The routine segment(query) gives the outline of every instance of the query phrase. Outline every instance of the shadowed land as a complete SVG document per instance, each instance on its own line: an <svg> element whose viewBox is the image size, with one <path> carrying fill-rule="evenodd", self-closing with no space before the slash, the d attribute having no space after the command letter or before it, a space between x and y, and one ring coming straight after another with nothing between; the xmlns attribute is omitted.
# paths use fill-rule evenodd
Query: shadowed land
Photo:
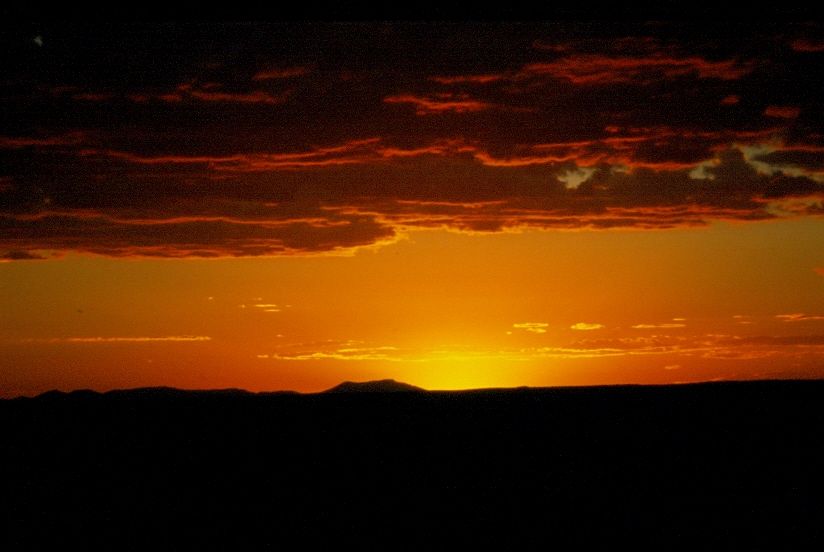
<svg viewBox="0 0 824 552"><path fill-rule="evenodd" d="M255 393L239 390L199 391L153 388L107 392L49 392L35 398L0 401L3 529L6 541L32 543L56 533L68 539L106 538L112 534L128 543L166 542L167 536L231 543L250 536L318 538L325 536L390 547L434 538L435 532L462 540L545 543L628 540L659 545L687 542L758 542L771 536L802 542L821 538L824 504L820 474L824 453L824 381L762 381L660 386L488 389L452 392L423 390L388 380L363 384L346 383L322 394Z"/></svg>

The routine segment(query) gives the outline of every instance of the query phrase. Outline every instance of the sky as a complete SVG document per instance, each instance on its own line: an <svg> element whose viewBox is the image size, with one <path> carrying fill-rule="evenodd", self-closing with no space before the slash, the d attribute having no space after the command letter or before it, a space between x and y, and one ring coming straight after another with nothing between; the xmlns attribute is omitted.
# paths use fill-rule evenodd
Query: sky
<svg viewBox="0 0 824 552"><path fill-rule="evenodd" d="M623 384L824 377L824 25L812 22L557 22L539 23L490 22L5 24L2 33L0 184L0 397L30 396L52 389L117 389L150 386L318 392L343 382L391 378L429 389Z"/></svg>

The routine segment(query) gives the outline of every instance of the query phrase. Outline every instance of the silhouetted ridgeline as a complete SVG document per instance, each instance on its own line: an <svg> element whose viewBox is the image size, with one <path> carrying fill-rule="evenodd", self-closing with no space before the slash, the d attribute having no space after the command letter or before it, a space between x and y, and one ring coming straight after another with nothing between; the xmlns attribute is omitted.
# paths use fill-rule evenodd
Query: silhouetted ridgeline
<svg viewBox="0 0 824 552"><path fill-rule="evenodd" d="M775 381L662 386L632 386L427 392L388 381L338 386L334 394L252 393L240 390L195 391L155 388L99 393L83 391L0 401L2 542L19 545L57 537L66 542L100 540L117 549L199 541L237 546L243 539L263 537L273 546L292 536L310 542L323 537L392 549L416 543L469 545L473 542L542 546L567 542L628 540L670 546L676 543L760 542L773 535L792 542L820 540L824 523L824 381Z"/></svg>

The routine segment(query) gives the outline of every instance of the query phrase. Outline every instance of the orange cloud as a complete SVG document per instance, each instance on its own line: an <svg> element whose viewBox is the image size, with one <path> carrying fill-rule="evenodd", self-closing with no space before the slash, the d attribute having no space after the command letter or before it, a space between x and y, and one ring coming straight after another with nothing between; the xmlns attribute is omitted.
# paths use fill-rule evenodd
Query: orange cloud
<svg viewBox="0 0 824 552"><path fill-rule="evenodd" d="M784 319L784 322L811 321L809 320L824 320L824 315L808 315L801 313L796 313L794 314L776 315L776 318L780 318Z"/></svg>
<svg viewBox="0 0 824 552"><path fill-rule="evenodd" d="M292 360L299 361L329 359L350 361L357 360L385 360L396 361L402 359L401 355L409 356L409 351L402 352L393 346L371 346L363 341L349 340L344 341L334 340L321 341L323 342L298 343L279 346L276 352L270 355L258 355L259 358L267 358L283 360Z"/></svg>

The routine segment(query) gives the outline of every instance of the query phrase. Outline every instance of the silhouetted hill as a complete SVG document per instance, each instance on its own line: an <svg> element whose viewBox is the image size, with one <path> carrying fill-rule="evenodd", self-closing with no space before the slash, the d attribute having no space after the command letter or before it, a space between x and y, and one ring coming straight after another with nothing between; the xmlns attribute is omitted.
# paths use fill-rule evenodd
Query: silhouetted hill
<svg viewBox="0 0 824 552"><path fill-rule="evenodd" d="M111 548L190 547L196 543L235 548L247 537L276 543L328 537L363 547L396 548L400 540L408 546L450 542L463 548L481 544L518 548L627 542L655 547L765 544L778 536L782 549L814 549L824 530L824 483L819 475L824 464L824 381L762 381L663 386L624 386L399 392L251 393L237 390L191 391L157 388L110 392L46 393L33 399L0 400L0 523L4 548L48 548L49 541L99 543Z"/></svg>
<svg viewBox="0 0 824 552"><path fill-rule="evenodd" d="M270 391L257 393L237 388L197 390L187 390L164 386L105 391L104 393L91 390L76 390L68 392L53 390L42 393L32 398L26 397L18 397L14 399L0 399L0 405L3 401L54 400L95 400L103 398L133 399L137 398L165 400L171 400L183 398L206 397L217 398L264 396L301 395L295 391Z"/></svg>
<svg viewBox="0 0 824 552"><path fill-rule="evenodd" d="M324 392L325 393L362 393L367 392L371 393L376 392L382 393L395 392L424 392L425 390L419 387L389 379L365 382L354 382L346 381Z"/></svg>

